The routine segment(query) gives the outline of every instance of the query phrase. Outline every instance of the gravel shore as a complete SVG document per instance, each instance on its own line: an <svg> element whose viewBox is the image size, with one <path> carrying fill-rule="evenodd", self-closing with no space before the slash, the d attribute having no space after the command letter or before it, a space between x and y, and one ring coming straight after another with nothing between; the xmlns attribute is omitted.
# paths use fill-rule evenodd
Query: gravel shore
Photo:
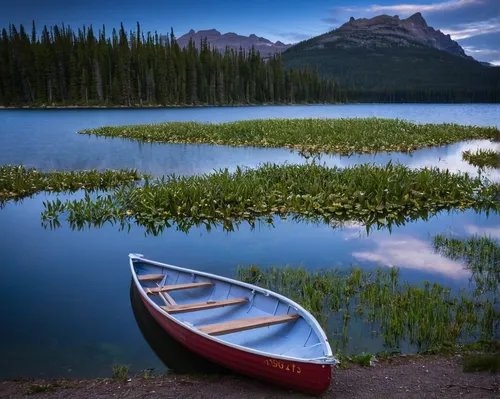
<svg viewBox="0 0 500 399"><path fill-rule="evenodd" d="M379 362L373 367L365 368L353 365L347 369L334 369L330 389L321 397L326 398L469 398L500 398L500 375L487 372L467 373L462 372L462 356L447 357L437 356L414 356L410 357L398 357ZM139 398L147 399L164 398L237 398L245 399L268 398L304 398L308 396L238 375L230 374L219 374L204 376L194 376L175 374L154 377L149 379L135 378L127 382L108 379L84 380L39 380L5 381L0 382L0 398L23 398L27 397L46 398Z"/></svg>

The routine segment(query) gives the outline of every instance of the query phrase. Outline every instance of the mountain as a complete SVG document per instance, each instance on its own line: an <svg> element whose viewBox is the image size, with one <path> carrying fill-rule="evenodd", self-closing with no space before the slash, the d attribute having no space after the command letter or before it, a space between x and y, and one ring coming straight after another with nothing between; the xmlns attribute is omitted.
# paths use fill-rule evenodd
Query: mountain
<svg viewBox="0 0 500 399"><path fill-rule="evenodd" d="M447 35L429 26L421 14L417 13L406 19L401 19L397 16L380 15L370 19L352 19L335 30L299 43L282 52L284 61L287 67L302 67L307 65L318 69L321 75L335 78L345 87L355 90L375 93L374 96L401 91L418 91L422 94L436 92L444 93L459 92L466 98L485 98L494 100L500 97L500 69L483 65L467 55L461 47ZM367 94L366 100L373 98ZM428 94L430 98L435 94Z"/></svg>
<svg viewBox="0 0 500 399"><path fill-rule="evenodd" d="M421 13L417 13L402 21L397 15L393 17L386 15L382 15L369 19L364 18L356 19L352 18L335 31L331 32L318 40L314 45L319 46L325 43L332 44L341 48L350 48L357 47L372 48L392 46L408 47L413 46L418 44L431 47L448 52L461 57L468 58L464 51L457 42L453 41L449 35L445 35L440 31L428 26Z"/></svg>
<svg viewBox="0 0 500 399"><path fill-rule="evenodd" d="M196 32L192 30L177 39L178 44L182 47L186 47L192 37L197 48L199 46L201 41L207 38L207 42L218 49L220 51L224 52L227 46L236 50L239 50L240 46L247 51L253 46L259 51L262 56L268 56L285 50L291 46L291 44L285 44L279 41L274 43L265 38L256 36L254 33L249 36L244 36L231 32L222 34L214 28L209 30L201 30Z"/></svg>

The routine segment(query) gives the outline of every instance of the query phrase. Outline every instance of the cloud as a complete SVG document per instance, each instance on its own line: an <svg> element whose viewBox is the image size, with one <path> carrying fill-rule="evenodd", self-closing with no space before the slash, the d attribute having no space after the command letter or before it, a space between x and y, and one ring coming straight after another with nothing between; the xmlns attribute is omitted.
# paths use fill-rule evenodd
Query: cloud
<svg viewBox="0 0 500 399"><path fill-rule="evenodd" d="M338 7L333 10L333 15L352 13L358 17L364 17L382 14L398 14L403 18L407 17L417 12L421 12L430 25L438 29L443 29L457 34L456 39L470 37L474 35L483 34L500 31L500 9L499 0L451 0L442 2L436 2L429 4L414 4L370 5L366 7L353 6ZM343 18L348 19L347 14Z"/></svg>
<svg viewBox="0 0 500 399"><path fill-rule="evenodd" d="M491 19L487 21L476 22L465 24L452 25L450 28L446 28L442 29L443 33L448 34L455 40L465 39L481 35L489 34L493 33L500 32L500 19Z"/></svg>
<svg viewBox="0 0 500 399"><path fill-rule="evenodd" d="M338 22L342 22L339 19L333 16L331 16L329 17L323 18L322 21L323 22L329 25L334 25L340 23Z"/></svg>
<svg viewBox="0 0 500 399"><path fill-rule="evenodd" d="M472 225L473 224L469 225L465 225L465 231L469 234L476 234L482 236L486 235L494 239L500 240L500 227L491 227Z"/></svg>
<svg viewBox="0 0 500 399"><path fill-rule="evenodd" d="M451 0L443 2L437 2L429 4L404 4L382 5L373 5L366 7L354 6L338 7L334 10L338 12L350 12L366 14L397 13L403 16L408 16L417 12L421 12L428 17L437 16L448 19L451 22L459 23L466 22L472 22L480 20L487 20L493 17L500 15L498 0Z"/></svg>
<svg viewBox="0 0 500 399"><path fill-rule="evenodd" d="M490 63L496 66L500 66L500 59L496 60L493 60L489 61Z"/></svg>
<svg viewBox="0 0 500 399"><path fill-rule="evenodd" d="M496 60L500 60L500 49L483 48L479 48L472 46L462 46L465 52L469 55L476 59L483 61L488 62L495 65L499 64L495 64Z"/></svg>
<svg viewBox="0 0 500 399"><path fill-rule="evenodd" d="M370 251L352 252L353 257L359 260L374 262L390 267L396 267L412 269L430 273L438 273L453 279L464 279L468 277L470 273L465 268L463 264L446 258L435 252L428 242L411 237L407 237L403 235L394 235L388 238L380 238L375 241L376 248Z"/></svg>
<svg viewBox="0 0 500 399"><path fill-rule="evenodd" d="M292 42L294 43L309 39L309 38L313 37L318 33L306 34L308 33L298 32L280 32L278 33L271 33L276 37L280 38L279 40L287 42Z"/></svg>

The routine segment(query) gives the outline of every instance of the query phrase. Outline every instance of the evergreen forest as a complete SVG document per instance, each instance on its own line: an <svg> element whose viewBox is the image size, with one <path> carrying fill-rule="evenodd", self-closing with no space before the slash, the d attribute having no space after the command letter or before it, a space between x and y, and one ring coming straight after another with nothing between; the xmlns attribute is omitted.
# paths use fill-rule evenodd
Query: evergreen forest
<svg viewBox="0 0 500 399"><path fill-rule="evenodd" d="M142 32L139 23L135 31L126 32L122 24L119 30L113 29L110 35L104 26L97 32L91 27L74 30L65 26L44 27L39 35L34 21L30 33L21 25L17 29L13 24L2 30L0 44L0 104L7 106L77 105L88 106L207 105L306 103L329 103L343 101L341 90L331 78L320 78L317 69L307 67L294 70L286 69L280 55L265 59L252 49L248 52L228 49L223 53L211 48L205 39L198 50L192 41L184 49L178 45L173 31L167 36Z"/></svg>
<svg viewBox="0 0 500 399"><path fill-rule="evenodd" d="M74 30L66 25L45 27L39 32L34 21L30 30L14 24L2 29L0 40L0 106L12 107L67 106L123 106L127 107L267 104L296 104L352 102L500 102L500 68L486 68L473 61L462 67L463 61L446 54L437 54L448 62L437 58L435 50L425 51L426 59L421 58L419 65L429 65L423 69L412 64L398 71L398 65L390 62L392 57L384 57L384 64L374 63L361 53L328 55L324 53L300 52L300 44L272 57L263 57L253 49L247 51L228 48L223 52L210 47L206 40L201 43L190 42L186 47L179 46L172 29L169 35L142 31L139 22L134 30L126 31L123 25L109 32L104 25L96 32L92 26Z"/></svg>

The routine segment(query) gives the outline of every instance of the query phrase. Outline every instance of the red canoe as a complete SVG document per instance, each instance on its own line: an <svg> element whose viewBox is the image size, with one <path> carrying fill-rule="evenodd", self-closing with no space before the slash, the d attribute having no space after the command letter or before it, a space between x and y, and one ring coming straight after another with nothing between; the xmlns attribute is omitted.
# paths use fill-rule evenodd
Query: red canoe
<svg viewBox="0 0 500 399"><path fill-rule="evenodd" d="M235 280L207 273L191 270L146 259L141 254L129 254L130 266L134 282L147 309L168 334L194 352L214 362L243 374L315 395L323 393L330 385L332 367L337 363L324 332L313 316L299 305L289 299L271 291Z"/></svg>

